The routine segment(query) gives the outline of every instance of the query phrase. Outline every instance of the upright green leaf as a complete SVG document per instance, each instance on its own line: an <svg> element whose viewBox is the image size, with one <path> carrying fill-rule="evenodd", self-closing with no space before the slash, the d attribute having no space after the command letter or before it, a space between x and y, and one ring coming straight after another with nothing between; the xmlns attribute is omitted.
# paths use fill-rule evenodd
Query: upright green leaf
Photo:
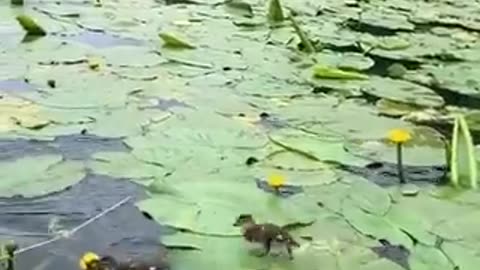
<svg viewBox="0 0 480 270"><path fill-rule="evenodd" d="M159 33L159 37L163 40L164 44L165 47L178 48L191 49L195 49L196 47L187 42L182 40L174 35L173 34L164 32L165 33Z"/></svg>
<svg viewBox="0 0 480 270"><path fill-rule="evenodd" d="M22 27L27 33L27 35L36 36L44 36L46 35L46 31L39 25L30 17L26 15L20 15L16 17L16 18L19 23Z"/></svg>
<svg viewBox="0 0 480 270"><path fill-rule="evenodd" d="M452 142L451 165L451 181L454 186L461 186L476 189L478 188L477 179L477 165L475 155L473 142L468 125L463 115L458 115L455 120L453 131Z"/></svg>
<svg viewBox="0 0 480 270"><path fill-rule="evenodd" d="M285 19L280 0L270 0L270 2L268 12L268 20L272 22L280 22L284 20Z"/></svg>
<svg viewBox="0 0 480 270"><path fill-rule="evenodd" d="M318 78L329 79L350 80L367 80L368 76L357 72L345 71L336 68L324 66L325 65L316 65L314 68L314 77Z"/></svg>
<svg viewBox="0 0 480 270"><path fill-rule="evenodd" d="M311 42L306 33L301 29L299 25L293 17L294 16L290 15L289 18L292 23L293 28L294 26L295 31L299 37L301 42L305 48L305 52L310 53L315 53L316 50L314 46Z"/></svg>

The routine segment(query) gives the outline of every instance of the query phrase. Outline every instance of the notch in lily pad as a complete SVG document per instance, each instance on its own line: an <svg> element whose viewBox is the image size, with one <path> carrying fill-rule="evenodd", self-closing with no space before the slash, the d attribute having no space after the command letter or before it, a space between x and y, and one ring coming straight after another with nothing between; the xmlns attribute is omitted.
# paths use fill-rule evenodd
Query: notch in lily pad
<svg viewBox="0 0 480 270"><path fill-rule="evenodd" d="M159 34L159 37L163 40L165 48L166 47L181 49L195 49L196 47L190 43L186 41L183 40L175 35L171 33L168 33L164 32Z"/></svg>
<svg viewBox="0 0 480 270"><path fill-rule="evenodd" d="M350 71L345 71L337 68L325 66L326 65L317 64L319 65L314 66L313 71L313 76L316 78L326 79L347 80L366 80L370 78L366 75L361 73Z"/></svg>
<svg viewBox="0 0 480 270"><path fill-rule="evenodd" d="M404 129L392 129L388 134L388 140L396 145L397 151L396 149L397 155L397 168L399 180L401 184L405 184L406 180L404 175L403 160L402 150L403 144L411 140L411 135L409 131Z"/></svg>
<svg viewBox="0 0 480 270"><path fill-rule="evenodd" d="M38 24L37 24L35 20L30 17L26 15L19 15L15 18L18 22L27 33L27 35L32 36L44 36L48 33Z"/></svg>

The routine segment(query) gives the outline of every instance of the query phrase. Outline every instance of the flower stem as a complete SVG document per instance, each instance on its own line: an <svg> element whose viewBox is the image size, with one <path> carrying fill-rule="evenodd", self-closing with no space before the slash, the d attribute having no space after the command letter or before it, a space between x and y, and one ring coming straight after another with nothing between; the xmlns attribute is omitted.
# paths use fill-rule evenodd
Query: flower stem
<svg viewBox="0 0 480 270"><path fill-rule="evenodd" d="M398 143L397 146L397 166L398 176L401 184L407 183L406 182L404 175L403 167L402 152L402 143Z"/></svg>

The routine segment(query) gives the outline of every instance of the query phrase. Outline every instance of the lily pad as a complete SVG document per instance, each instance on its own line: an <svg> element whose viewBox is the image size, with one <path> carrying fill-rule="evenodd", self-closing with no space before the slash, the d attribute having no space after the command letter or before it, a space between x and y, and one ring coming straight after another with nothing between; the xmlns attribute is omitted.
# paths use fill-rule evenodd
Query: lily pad
<svg viewBox="0 0 480 270"><path fill-rule="evenodd" d="M23 128L32 129L38 129L44 127L51 122L38 114L42 111L42 107L24 99L17 98L12 96L4 95L0 101L0 133L4 133L19 130Z"/></svg>
<svg viewBox="0 0 480 270"><path fill-rule="evenodd" d="M291 129L281 129L271 133L269 137L272 142L288 150L304 156L310 159L318 161L334 161L346 164L366 164L368 160L363 160L352 155L345 151L343 147L343 143L332 140L332 138L318 136L297 130Z"/></svg>
<svg viewBox="0 0 480 270"><path fill-rule="evenodd" d="M374 61L370 58L358 53L336 53L332 51L323 50L322 53L316 53L315 58L319 63L323 63L337 68L343 70L354 70L358 71L367 70L374 65Z"/></svg>
<svg viewBox="0 0 480 270"><path fill-rule="evenodd" d="M403 164L408 165L422 166L443 165L446 161L443 138L435 130L425 127L410 127L407 129L411 130L412 136L412 140L404 144L402 148L403 158ZM396 153L397 149L396 146L386 140L384 134L383 138L379 136L377 140L360 140L356 139L348 141L345 146L348 151L354 153L358 156L377 161L383 161L395 164L397 161ZM385 131L385 134L389 131Z"/></svg>
<svg viewBox="0 0 480 270"><path fill-rule="evenodd" d="M356 203L349 199L346 199L343 204L342 214L346 219L356 230L365 235L373 237L376 239L385 239L395 245L401 245L409 250L413 245L411 239L395 224L385 217L372 214L366 212L357 206Z"/></svg>
<svg viewBox="0 0 480 270"><path fill-rule="evenodd" d="M442 270L447 270L454 269L454 266L445 255L441 250L419 244L415 246L411 255L409 259L409 263L410 269L421 270L431 270L435 269Z"/></svg>
<svg viewBox="0 0 480 270"><path fill-rule="evenodd" d="M64 161L61 155L41 155L43 156L25 157L12 161L0 163L0 174L2 179L0 191L0 196L5 197L10 197L15 195L19 195L27 197L39 196L44 195L61 190L76 183L85 176L85 171L81 162L68 161Z"/></svg>
<svg viewBox="0 0 480 270"><path fill-rule="evenodd" d="M128 153L120 152L98 152L93 155L88 167L98 174L106 175L117 178L128 178L141 184L148 185L155 180L152 179L163 177L167 173L166 169L158 165L145 163L136 159L135 157Z"/></svg>
<svg viewBox="0 0 480 270"><path fill-rule="evenodd" d="M348 242L336 241L325 241L321 240L310 242L302 242L301 247L294 249L294 260L290 260L284 255L285 251L280 249L274 249L274 255L263 257L259 257L253 254L253 249L240 238L223 238L193 235L189 234L181 233L163 238L167 245L185 247L199 247L201 250L173 250L172 253L173 266L178 269L188 269L192 267L199 269L210 269L212 264L216 264L220 267L227 267L231 269L258 269L264 267L271 269L287 270L300 269L313 270L319 267L335 270L348 269L355 267L362 270L385 269L398 270L403 269L388 260L380 258L366 247L354 245ZM219 256L215 256L211 254L219 254Z"/></svg>
<svg viewBox="0 0 480 270"><path fill-rule="evenodd" d="M291 223L308 223L314 221L319 210L315 204L305 196L300 194L284 199L274 196L268 196L256 187L254 181L243 182L211 181L207 180L201 181L193 181L183 182L173 185L160 181L154 182L149 188L154 192L152 198L138 202L138 207L143 211L147 212L159 223L201 234L218 235L239 235L238 227L231 226L237 217L243 213L251 213L259 222L268 221L285 225Z"/></svg>

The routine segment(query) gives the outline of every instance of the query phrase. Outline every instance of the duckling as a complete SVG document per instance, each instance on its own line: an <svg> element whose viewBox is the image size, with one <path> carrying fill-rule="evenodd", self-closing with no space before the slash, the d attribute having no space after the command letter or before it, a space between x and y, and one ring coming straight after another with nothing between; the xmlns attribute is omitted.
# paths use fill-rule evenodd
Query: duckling
<svg viewBox="0 0 480 270"><path fill-rule="evenodd" d="M295 241L285 228L271 223L267 223L257 224L254 219L252 215L248 214L240 214L237 218L233 225L237 227L241 226L242 230L242 234L245 239L250 242L254 242L263 244L265 252L259 255L264 256L269 254L272 244L276 242L285 246L289 256L289 260L293 260L292 247L300 247L299 243Z"/></svg>
<svg viewBox="0 0 480 270"><path fill-rule="evenodd" d="M132 260L120 262L111 256L108 255L104 256L100 256L92 252L86 252L81 258L79 263L80 269L85 270L169 270L169 265L162 260L158 260L148 262L134 261Z"/></svg>

